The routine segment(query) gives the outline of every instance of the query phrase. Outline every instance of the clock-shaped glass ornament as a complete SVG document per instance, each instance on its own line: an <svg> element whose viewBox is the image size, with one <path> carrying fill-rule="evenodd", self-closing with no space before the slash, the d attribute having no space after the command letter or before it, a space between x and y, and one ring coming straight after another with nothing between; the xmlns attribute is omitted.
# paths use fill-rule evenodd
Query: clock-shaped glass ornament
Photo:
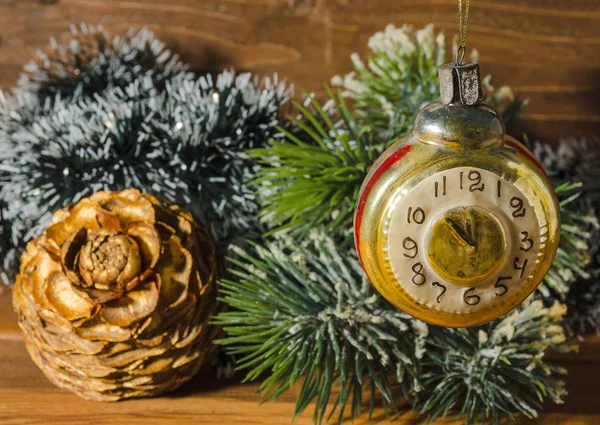
<svg viewBox="0 0 600 425"><path fill-rule="evenodd" d="M361 189L355 215L355 240L361 263L369 279L382 295L396 306L417 318L433 324L450 327L462 327L483 324L508 312L525 300L540 283L551 266L558 247L560 229L559 206L552 184L542 167L523 145L506 134L502 118L483 100L478 64L443 64L439 69L441 100L426 105L417 116L412 133L392 145L372 167Z"/></svg>

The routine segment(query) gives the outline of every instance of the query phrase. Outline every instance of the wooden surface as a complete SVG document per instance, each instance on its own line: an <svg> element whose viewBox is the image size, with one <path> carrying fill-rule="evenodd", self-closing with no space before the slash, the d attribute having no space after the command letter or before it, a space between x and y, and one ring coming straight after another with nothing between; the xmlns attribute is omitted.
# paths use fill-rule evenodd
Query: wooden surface
<svg viewBox="0 0 600 425"><path fill-rule="evenodd" d="M101 403L85 401L72 394L51 385L29 358L10 306L10 294L0 295L0 425L79 425L87 423L97 425L178 424L227 425L290 425L297 387L285 394L276 402L259 405L260 399L256 394L257 384L239 384L239 378L217 379L209 372L202 373L181 389L170 395L153 399L127 401L118 403ZM565 404L560 406L550 405L535 422L520 417L515 425L585 425L600 424L600 338L593 337L583 344L580 353L555 359L568 368L567 386L569 391ZM410 411L399 418L388 419L383 411L377 410L371 423L365 415L353 421L355 425L374 424L416 425L428 423ZM294 421L295 425L311 425L312 405L305 415ZM454 417L434 422L434 425L460 423Z"/></svg>
<svg viewBox="0 0 600 425"><path fill-rule="evenodd" d="M350 70L350 54L355 51L365 54L368 37L391 22L400 25L407 23L420 27L432 22L450 37L456 33L457 0L160 0L0 0L0 88L13 86L23 64L52 36L60 40L68 36L69 23L101 23L117 34L132 26L150 28L196 69L215 70L230 67L270 74L274 72L296 84L298 91L322 91L324 81ZM517 133L525 131L533 138L555 141L561 137L600 135L600 0L473 0L469 24L468 45L479 50L483 74L492 73L496 85L508 84L530 102Z"/></svg>
<svg viewBox="0 0 600 425"><path fill-rule="evenodd" d="M355 51L365 55L368 37L389 23L423 26L432 21L450 37L456 30L456 0L179 0L159 1L129 0L0 0L0 88L7 89L13 86L22 67L49 38L68 39L69 24L84 22L103 25L114 33L125 32L130 26L150 28L195 69L212 71L230 67L266 74L276 72L296 85L298 91L322 91L322 84L332 76L350 71L350 54ZM492 73L496 85L508 84L530 102L519 129L532 137L555 141L562 137L600 135L600 0L473 0L468 43L479 50L483 73ZM111 404L87 402L52 386L29 359L10 307L9 294L0 295L0 424L18 425L51 424L192 424L215 425L290 424L296 388L284 395L276 402L260 406L255 384L238 384L236 379L218 380L206 372L172 395L150 400L137 400ZM600 338L590 338L582 347L581 354L558 358L570 371L567 382L570 393L563 406L549 406L537 421L518 419L517 424L572 425L600 424ZM416 414L408 413L392 423L403 425L424 424ZM373 423L389 423L383 412L377 411ZM313 424L308 412L294 424ZM366 416L353 422L358 425L366 423ZM450 418L436 423L452 424L455 420Z"/></svg>

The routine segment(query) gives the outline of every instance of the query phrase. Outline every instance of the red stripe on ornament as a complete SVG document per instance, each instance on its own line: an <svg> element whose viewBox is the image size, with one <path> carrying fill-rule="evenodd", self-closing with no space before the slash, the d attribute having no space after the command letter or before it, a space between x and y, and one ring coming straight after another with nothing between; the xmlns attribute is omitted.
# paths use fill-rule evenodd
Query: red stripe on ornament
<svg viewBox="0 0 600 425"><path fill-rule="evenodd" d="M359 235L363 217L366 200L379 178L397 162L405 156L411 150L411 145L407 145L390 156L376 169L366 184L359 198L357 209L354 231L355 235L355 243L361 265L363 264L362 256L359 247L360 239Z"/></svg>

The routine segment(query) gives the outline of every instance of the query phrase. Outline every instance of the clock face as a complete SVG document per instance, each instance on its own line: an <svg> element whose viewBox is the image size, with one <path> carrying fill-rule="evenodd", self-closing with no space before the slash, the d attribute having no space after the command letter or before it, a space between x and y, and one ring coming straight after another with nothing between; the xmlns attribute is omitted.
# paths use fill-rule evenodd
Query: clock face
<svg viewBox="0 0 600 425"><path fill-rule="evenodd" d="M543 223L527 197L514 185L491 172L473 167L458 167L435 174L423 180L407 193L400 190L391 201L383 221L383 236L380 247L385 265L385 272L416 304L444 312L458 314L473 313L503 306L508 310L516 305L524 296L523 291L531 291L531 285L525 285L537 270L547 237L547 224Z"/></svg>

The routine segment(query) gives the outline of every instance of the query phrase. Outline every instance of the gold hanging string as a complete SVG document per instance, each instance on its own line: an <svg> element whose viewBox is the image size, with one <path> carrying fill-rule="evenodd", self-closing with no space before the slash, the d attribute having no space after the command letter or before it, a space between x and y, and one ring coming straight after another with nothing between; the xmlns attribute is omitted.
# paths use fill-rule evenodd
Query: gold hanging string
<svg viewBox="0 0 600 425"><path fill-rule="evenodd" d="M467 27L469 15L470 0L466 0L464 16L462 9L462 0L458 0L458 12L459 30L458 43L459 43L455 61L457 65L462 65L464 58L466 50Z"/></svg>

